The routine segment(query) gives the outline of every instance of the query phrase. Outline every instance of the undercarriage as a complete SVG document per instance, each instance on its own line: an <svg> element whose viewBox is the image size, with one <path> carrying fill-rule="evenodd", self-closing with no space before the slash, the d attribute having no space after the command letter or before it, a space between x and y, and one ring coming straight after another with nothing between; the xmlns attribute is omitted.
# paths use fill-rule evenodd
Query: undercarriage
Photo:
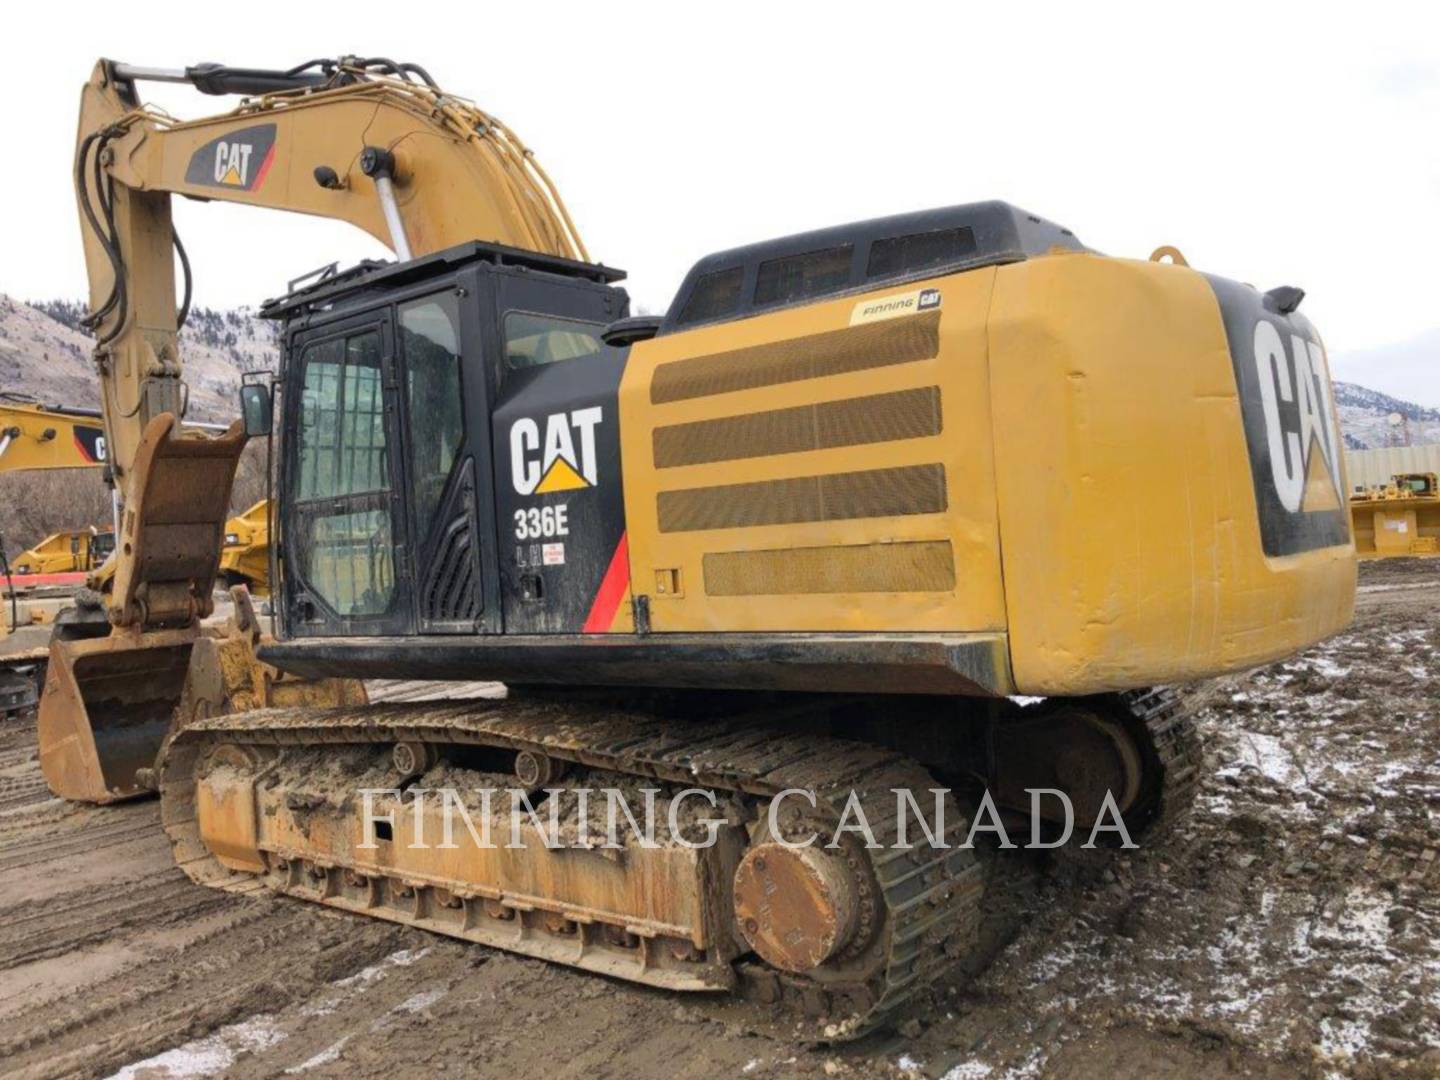
<svg viewBox="0 0 1440 1080"><path fill-rule="evenodd" d="M988 890L1006 856L996 826L1019 846L1034 838L1052 846L1065 830L1058 797L1034 804L1029 788L1065 791L1074 813L1070 848L1114 845L1120 829L1091 833L1107 812L1137 844L1151 838L1187 807L1198 770L1198 754L1177 694L1163 689L1024 706L950 698L675 696L616 702L612 692L567 695L519 690L509 700L261 710L201 719L171 737L159 760L162 818L182 868L197 882L234 891L268 890L670 990L734 993L795 1021L821 1039L844 1039L868 1031L946 972L979 962L981 924L1004 890ZM698 711L716 718L676 719Z"/></svg>

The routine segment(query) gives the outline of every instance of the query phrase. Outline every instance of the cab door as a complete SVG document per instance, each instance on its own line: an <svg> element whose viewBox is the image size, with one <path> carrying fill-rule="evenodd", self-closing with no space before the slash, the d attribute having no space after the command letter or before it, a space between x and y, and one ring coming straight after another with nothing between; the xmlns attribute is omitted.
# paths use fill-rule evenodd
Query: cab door
<svg viewBox="0 0 1440 1080"><path fill-rule="evenodd" d="M294 433L282 480L291 497L283 502L285 613L288 632L296 636L413 634L416 619L408 585L403 476L400 469L399 396L390 309L386 307L297 335L290 341L286 431Z"/></svg>
<svg viewBox="0 0 1440 1080"><path fill-rule="evenodd" d="M443 287L397 302L395 309L405 450L405 477L416 625L420 634L468 634L500 631L495 541L490 399L476 284L468 279L463 286L449 281Z"/></svg>

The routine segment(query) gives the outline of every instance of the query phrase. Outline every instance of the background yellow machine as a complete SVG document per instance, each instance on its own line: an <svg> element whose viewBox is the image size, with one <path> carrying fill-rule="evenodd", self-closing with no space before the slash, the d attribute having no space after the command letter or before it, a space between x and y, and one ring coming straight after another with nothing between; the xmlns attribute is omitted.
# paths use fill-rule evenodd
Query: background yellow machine
<svg viewBox="0 0 1440 1080"><path fill-rule="evenodd" d="M261 500L226 522L219 571L220 580L227 586L245 585L252 594L263 596L268 595L270 590L269 571L269 501Z"/></svg>
<svg viewBox="0 0 1440 1080"><path fill-rule="evenodd" d="M1356 549L1360 558L1440 555L1440 483L1434 473L1394 474L1389 484L1359 490L1352 494L1350 502Z"/></svg>
<svg viewBox="0 0 1440 1080"><path fill-rule="evenodd" d="M104 560L107 549L113 548L113 535L90 528L53 535L4 564L4 539L0 536L0 565L6 570L3 601L3 632L0 636L0 712L18 712L35 706L47 656L52 620L70 601L74 586L55 583L17 582L14 575L27 576L87 572ZM0 394L0 472L102 467L106 457L104 432L98 411L47 405L16 394Z"/></svg>
<svg viewBox="0 0 1440 1080"><path fill-rule="evenodd" d="M91 528L81 530L73 530L51 534L39 543L17 555L13 561L13 572L20 575L87 572L97 569L114 550L114 531Z"/></svg>
<svg viewBox="0 0 1440 1080"><path fill-rule="evenodd" d="M975 203L839 226L708 255L693 267L663 318L630 318L619 271L590 261L546 176L510 131L409 64L348 57L279 72L209 66L169 72L101 62L84 92L76 166L109 437L123 509L108 638L56 645L40 717L41 762L56 791L106 800L160 787L163 821L187 874L216 887L275 891L674 990L743 992L839 1038L873 1026L944 971L978 956L989 856L956 844L985 791L1007 813L1026 811L1031 787L1061 788L1083 821L1110 802L1131 831L1157 830L1185 809L1201 760L1179 697L1158 685L1240 669L1288 654L1345 626L1354 606L1355 556L1326 353L1291 286L1262 292L1167 261L1105 258L1067 230L1002 202ZM283 364L275 385L244 388L244 423L216 439L178 434L173 418L183 397L168 198L174 192L346 219L390 244L398 261L321 274L264 308L282 324ZM725 806L714 845L628 843L617 858L577 845L439 851L402 842L430 812L398 791L442 785L456 768L522 787L573 825L580 810L553 786L654 785L665 811L698 784ZM258 646L251 619L239 618L218 676L203 636L233 468L246 436L274 436L277 641ZM330 710L270 691L325 676L502 678L512 690L506 702L366 706L346 692ZM854 801L887 840L896 836L896 788L947 808L936 844L802 846L797 838L834 828ZM147 77L254 96L232 113L183 123L142 108L134 86ZM388 832L372 844L355 789L393 787ZM810 792L806 808L780 813L784 791Z"/></svg>
<svg viewBox="0 0 1440 1080"><path fill-rule="evenodd" d="M13 395L0 395L0 471L63 469L103 465L106 460L105 435L99 411L46 405Z"/></svg>

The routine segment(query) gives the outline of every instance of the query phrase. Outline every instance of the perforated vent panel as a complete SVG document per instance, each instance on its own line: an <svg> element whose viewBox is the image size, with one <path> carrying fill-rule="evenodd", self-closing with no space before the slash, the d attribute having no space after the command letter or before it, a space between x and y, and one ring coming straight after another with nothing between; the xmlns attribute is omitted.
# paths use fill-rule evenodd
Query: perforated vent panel
<svg viewBox="0 0 1440 1080"><path fill-rule="evenodd" d="M653 431L654 465L659 468L717 462L939 435L942 427L939 387L926 387L658 428Z"/></svg>
<svg viewBox="0 0 1440 1080"><path fill-rule="evenodd" d="M954 559L949 541L933 541L705 554L703 561L705 589L709 596L741 596L799 594L951 591L955 586Z"/></svg>
<svg viewBox="0 0 1440 1080"><path fill-rule="evenodd" d="M482 614L483 598L478 570L478 552L474 528L474 477L473 460L467 460L463 467L461 496L456 505L458 511L444 528L437 550L428 567L421 587L420 610L422 620L429 629L444 624L473 624Z"/></svg>
<svg viewBox="0 0 1440 1080"><path fill-rule="evenodd" d="M771 343L664 363L655 368L650 390L652 403L660 404L929 359L939 354L939 309L921 314L859 325Z"/></svg>
<svg viewBox="0 0 1440 1080"><path fill-rule="evenodd" d="M921 465L661 492L657 496L659 528L662 533L761 526L779 524L936 513L946 510L945 470L942 464Z"/></svg>

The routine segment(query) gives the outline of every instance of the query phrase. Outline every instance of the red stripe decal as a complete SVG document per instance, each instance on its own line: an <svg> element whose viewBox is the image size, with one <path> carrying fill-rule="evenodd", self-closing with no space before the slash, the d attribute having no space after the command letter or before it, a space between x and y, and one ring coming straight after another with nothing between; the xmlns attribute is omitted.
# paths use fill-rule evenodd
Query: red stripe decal
<svg viewBox="0 0 1440 1080"><path fill-rule="evenodd" d="M78 432L72 432L72 435L76 449L83 461L91 463L95 462L89 451L81 440L79 436Z"/></svg>
<svg viewBox="0 0 1440 1080"><path fill-rule="evenodd" d="M627 534L623 533L593 601L592 606L582 627L582 633L602 633L608 631L630 582Z"/></svg>
<svg viewBox="0 0 1440 1080"><path fill-rule="evenodd" d="M247 190L252 191L257 191L263 183L275 157L275 146L273 142L261 164L261 165L254 181Z"/></svg>
<svg viewBox="0 0 1440 1080"><path fill-rule="evenodd" d="M86 572L75 572L40 574L13 574L13 581L16 589L44 585L60 585L83 584L88 576ZM4 579L0 577L0 586L4 585Z"/></svg>

